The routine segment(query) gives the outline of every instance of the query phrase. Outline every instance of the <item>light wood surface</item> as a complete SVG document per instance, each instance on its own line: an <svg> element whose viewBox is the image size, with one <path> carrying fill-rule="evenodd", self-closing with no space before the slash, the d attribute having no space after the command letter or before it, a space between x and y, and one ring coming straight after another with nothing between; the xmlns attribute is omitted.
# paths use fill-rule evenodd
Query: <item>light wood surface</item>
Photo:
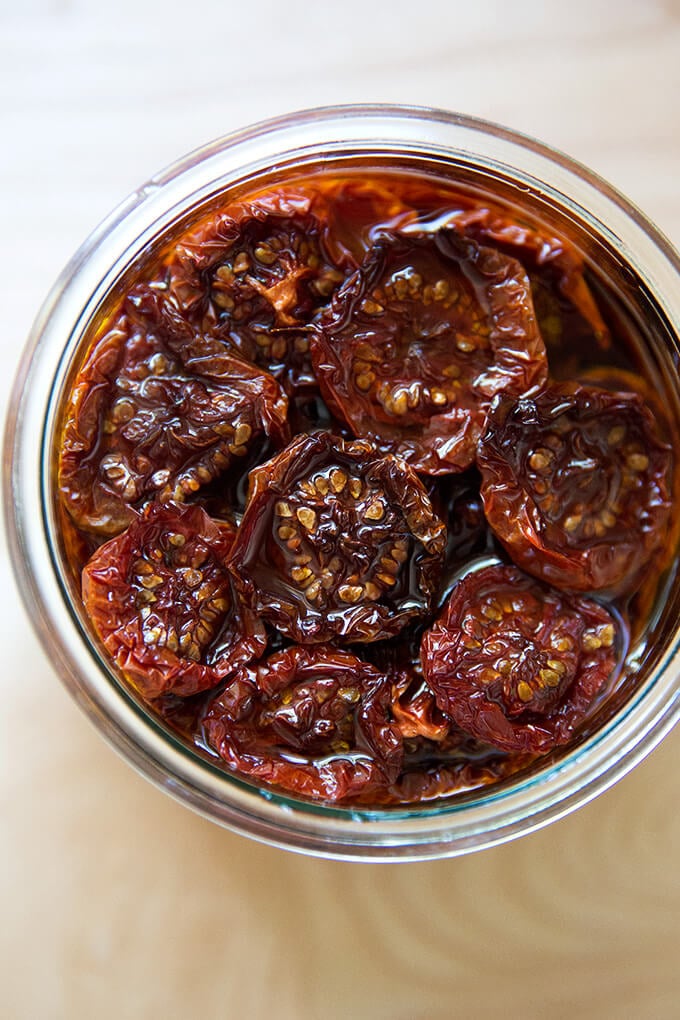
<svg viewBox="0 0 680 1020"><path fill-rule="evenodd" d="M680 880L678 876L680 733L676 732L630 776L580 812L521 841L466 858L409 866L353 865L306 859L252 843L215 827L157 792L111 752L63 691L20 609L4 554L0 579L2 846L0 952L0 1016L9 1020L218 1017L279 1020L507 1018L674 1018L680 1015ZM563 149L601 173L642 207L678 245L680 241L680 5L676 2L585 2L375 3L351 0L336 5L262 0L252 4L192 2L89 4L81 0L0 0L0 287L2 312L0 398L4 407L25 334L49 285L78 244L116 203L159 168L207 139L255 120L305 106L344 101L394 101L447 107L506 123Z"/></svg>

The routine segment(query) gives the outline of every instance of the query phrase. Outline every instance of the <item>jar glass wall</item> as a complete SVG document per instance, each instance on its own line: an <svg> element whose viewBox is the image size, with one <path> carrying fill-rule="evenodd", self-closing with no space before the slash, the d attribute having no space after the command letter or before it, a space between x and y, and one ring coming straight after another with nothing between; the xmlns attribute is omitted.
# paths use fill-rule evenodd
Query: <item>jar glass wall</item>
<svg viewBox="0 0 680 1020"><path fill-rule="evenodd" d="M420 859L458 854L498 843L533 830L579 806L616 781L645 756L672 726L680 710L680 585L672 568L657 598L645 645L628 653L637 674L599 711L595 725L576 743L503 782L474 792L423 804L371 810L314 804L256 786L202 757L168 729L121 682L93 638L80 601L76 579L70 575L59 527L54 464L60 411L92 321L161 245L230 192L251 181L271 185L296 173L390 165L447 178L481 196L524 209L534 219L575 240L591 268L619 297L629 315L645 324L645 363L660 392L676 433L680 434L680 375L678 369L680 322L680 262L666 241L642 215L602 181L561 154L493 125L438 111L384 107L346 107L310 111L265 123L221 139L174 164L132 195L95 231L65 270L38 316L17 382L6 438L5 488L12 555L20 587L42 641L67 687L108 741L143 774L177 798L221 824L273 844L313 854L363 860Z"/></svg>

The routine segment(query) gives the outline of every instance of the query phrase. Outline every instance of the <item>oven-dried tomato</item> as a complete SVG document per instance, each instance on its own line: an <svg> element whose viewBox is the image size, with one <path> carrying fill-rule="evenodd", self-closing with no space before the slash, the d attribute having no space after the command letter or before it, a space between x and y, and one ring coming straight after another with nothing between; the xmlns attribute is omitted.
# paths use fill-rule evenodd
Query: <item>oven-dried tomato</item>
<svg viewBox="0 0 680 1020"><path fill-rule="evenodd" d="M400 730L390 719L391 684L378 670L353 655L325 646L309 648L294 646L270 656L266 661L241 669L223 693L212 702L204 719L204 730L208 743L233 770L298 794L334 802L384 787L398 778L403 752Z"/></svg>
<svg viewBox="0 0 680 1020"><path fill-rule="evenodd" d="M83 570L83 599L94 628L117 666L147 700L169 693L186 696L212 688L243 664L262 654L267 644L263 626L240 601L225 564L236 533L230 525L213 522L199 506L150 504L125 532L100 547Z"/></svg>
<svg viewBox="0 0 680 1020"><path fill-rule="evenodd" d="M614 617L603 605L581 596L569 596L548 587L512 566L498 565L470 572L455 588L441 617L422 639L421 654L424 675L440 706L464 731L503 750L542 754L570 740L590 711L596 697L613 674L621 657L623 637Z"/></svg>
<svg viewBox="0 0 680 1020"><path fill-rule="evenodd" d="M134 510L149 501L184 501L201 487L231 468L244 473L253 457L259 455L268 436L279 445L288 439L287 400L276 381L268 374L228 352L220 342L199 336L149 287L135 289L120 320L94 345L77 377L67 407L59 463L59 484L64 504L79 527L105 535L119 534L134 517Z"/></svg>
<svg viewBox="0 0 680 1020"><path fill-rule="evenodd" d="M559 587L577 591L604 590L620 593L635 586L650 556L664 539L670 512L670 448L660 441L651 414L638 396L571 384L554 384L537 396L520 400L500 399L489 415L486 432L479 446L478 463L482 473L482 492L487 520L514 560L525 570Z"/></svg>
<svg viewBox="0 0 680 1020"><path fill-rule="evenodd" d="M321 196L294 189L276 190L247 202L235 202L200 225L177 245L168 264L168 295L178 307L205 335L216 335L275 376L289 392L316 386L309 356L309 338L305 328L346 275L347 266L333 260L326 243L328 211Z"/></svg>
<svg viewBox="0 0 680 1020"><path fill-rule="evenodd" d="M464 237L452 229L429 233L406 227L402 232L384 232L355 274L340 288L312 335L312 359L322 392L332 409L351 426L356 435L371 439L383 451L397 454L419 471L434 475L463 470L472 464L489 403L499 391L519 396L544 382L548 371L545 349L534 315L528 278L520 263Z"/></svg>
<svg viewBox="0 0 680 1020"><path fill-rule="evenodd" d="M346 442L329 433L302 435L268 463L252 472L248 501L230 560L235 578L253 609L287 635L302 644L326 641L339 636L354 642L376 641L396 633L410 620L427 613L437 582L446 541L445 527L433 512L423 486L411 468L393 456L382 456L368 440Z"/></svg>

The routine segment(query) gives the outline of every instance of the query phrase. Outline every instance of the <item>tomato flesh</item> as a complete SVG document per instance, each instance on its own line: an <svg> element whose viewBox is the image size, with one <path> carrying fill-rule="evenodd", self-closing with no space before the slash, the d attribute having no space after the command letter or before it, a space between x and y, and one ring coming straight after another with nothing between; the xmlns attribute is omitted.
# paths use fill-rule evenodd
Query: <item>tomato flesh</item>
<svg viewBox="0 0 680 1020"><path fill-rule="evenodd" d="M148 501L184 502L217 477L241 468L270 440L284 443L288 435L287 399L272 376L226 351L222 345L196 334L168 310L152 290L138 287L118 322L95 344L74 382L60 451L59 484L64 505L79 527L103 535L115 535L125 528Z"/></svg>
<svg viewBox="0 0 680 1020"><path fill-rule="evenodd" d="M343 284L312 336L312 359L322 392L330 407L361 437L367 437L383 451L397 454L418 471L433 475L465 470L474 462L476 447L490 402L498 392L522 394L541 384L547 376L546 351L535 320L528 279L519 263L459 235L454 229L432 232L383 232L358 271Z"/></svg>
<svg viewBox="0 0 680 1020"><path fill-rule="evenodd" d="M374 641L398 632L411 620L428 612L436 587L446 543L446 527L435 515L421 482L407 465L391 456L383 456L367 441L345 441L326 432L298 436L288 448L252 473L250 495L229 562L236 581L252 608L290 638L301 643L323 642L338 637L357 642Z"/></svg>
<svg viewBox="0 0 680 1020"><path fill-rule="evenodd" d="M501 398L489 414L486 432L479 445L478 462L482 475L481 491L487 520L515 562L524 569L550 583L574 591L608 590L619 594L634 588L654 551L663 543L670 515L670 485L671 449L660 440L650 413L636 394L615 393L571 383L551 385L537 396L516 401Z"/></svg>
<svg viewBox="0 0 680 1020"><path fill-rule="evenodd" d="M498 565L470 572L454 589L442 615L422 639L421 654L424 678L435 693L437 704L463 731L500 749L541 754L569 741L591 710L595 698L612 676L621 659L623 638L614 616L602 605L585 597L569 596L545 586L513 566Z"/></svg>
<svg viewBox="0 0 680 1020"><path fill-rule="evenodd" d="M102 545L88 562L83 572L83 601L95 629L117 666L148 701L169 693L188 696L216 686L243 663L262 654L267 644L263 626L238 599L225 564L236 533L230 525L214 523L200 507L152 504L122 534Z"/></svg>
<svg viewBox="0 0 680 1020"><path fill-rule="evenodd" d="M311 648L292 646L255 666L242 668L224 692L210 704L203 725L208 741L231 769L299 794L334 802L383 787L398 778L403 752L401 734L389 715L391 684L378 670L352 655L329 646Z"/></svg>

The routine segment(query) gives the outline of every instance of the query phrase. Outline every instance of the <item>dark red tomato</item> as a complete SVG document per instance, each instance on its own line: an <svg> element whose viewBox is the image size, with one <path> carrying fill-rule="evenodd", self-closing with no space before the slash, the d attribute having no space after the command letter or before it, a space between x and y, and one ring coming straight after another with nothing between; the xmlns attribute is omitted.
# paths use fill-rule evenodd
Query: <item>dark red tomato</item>
<svg viewBox="0 0 680 1020"><path fill-rule="evenodd" d="M115 663L145 699L154 699L169 693L186 696L214 687L244 663L264 653L266 640L263 626L240 601L224 564L236 534L231 526L212 521L199 506L150 504L125 532L100 547L83 570L83 601L95 629Z"/></svg>
<svg viewBox="0 0 680 1020"><path fill-rule="evenodd" d="M403 752L400 731L390 719L391 683L378 670L354 656L331 647L306 648L294 646L270 656L265 662L241 669L225 691L210 704L203 726L208 743L233 770L298 794L334 802L384 787L398 778Z"/></svg>
<svg viewBox="0 0 680 1020"><path fill-rule="evenodd" d="M245 356L273 374L289 391L316 386L309 357L309 339L304 327L326 303L346 274L346 267L333 261L326 244L328 212L322 197L292 189L278 189L249 202L235 203L210 218L176 245L168 269L168 293L180 310L204 333L221 337Z"/></svg>
<svg viewBox="0 0 680 1020"><path fill-rule="evenodd" d="M294 640L304 644L327 641L340 636L355 642L375 641L397 633L410 620L427 613L436 586L446 542L445 526L434 514L421 482L410 468L397 458L382 455L367 441L346 442L327 432L299 436L270 462L252 471L249 497L230 560L235 579L252 609Z"/></svg>
<svg viewBox="0 0 680 1020"><path fill-rule="evenodd" d="M575 591L605 590L618 594L634 588L650 556L664 540L671 510L670 489L671 449L660 441L651 415L638 396L571 384L552 385L538 396L517 401L501 398L490 414L478 456L486 518L512 557L522 568L552 584Z"/></svg>
<svg viewBox="0 0 680 1020"><path fill-rule="evenodd" d="M590 599L562 594L525 575L515 566L491 566L472 572L457 584L440 619L424 636L421 648L423 672L441 710L450 716L463 731L502 750L542 754L569 741L591 710L594 700L613 675L622 654L622 636L614 618L605 607Z"/></svg>
<svg viewBox="0 0 680 1020"><path fill-rule="evenodd" d="M59 484L64 504L79 527L108 536L121 532L134 518L134 510L149 501L183 501L209 482L231 469L246 471L250 457L259 452L268 436L279 445L288 439L287 400L273 377L226 351L220 342L197 336L150 288L138 288L127 303L127 311L93 347L75 381L66 411L59 465Z"/></svg>
<svg viewBox="0 0 680 1020"><path fill-rule="evenodd" d="M528 278L519 263L448 230L431 233L408 229L383 233L358 271L343 284L312 335L312 359L324 398L357 435L371 439L382 451L397 454L417 470L433 475L464 470L474 462L476 448L490 400L500 391L520 395L543 383L547 374L546 352L534 315Z"/></svg>

